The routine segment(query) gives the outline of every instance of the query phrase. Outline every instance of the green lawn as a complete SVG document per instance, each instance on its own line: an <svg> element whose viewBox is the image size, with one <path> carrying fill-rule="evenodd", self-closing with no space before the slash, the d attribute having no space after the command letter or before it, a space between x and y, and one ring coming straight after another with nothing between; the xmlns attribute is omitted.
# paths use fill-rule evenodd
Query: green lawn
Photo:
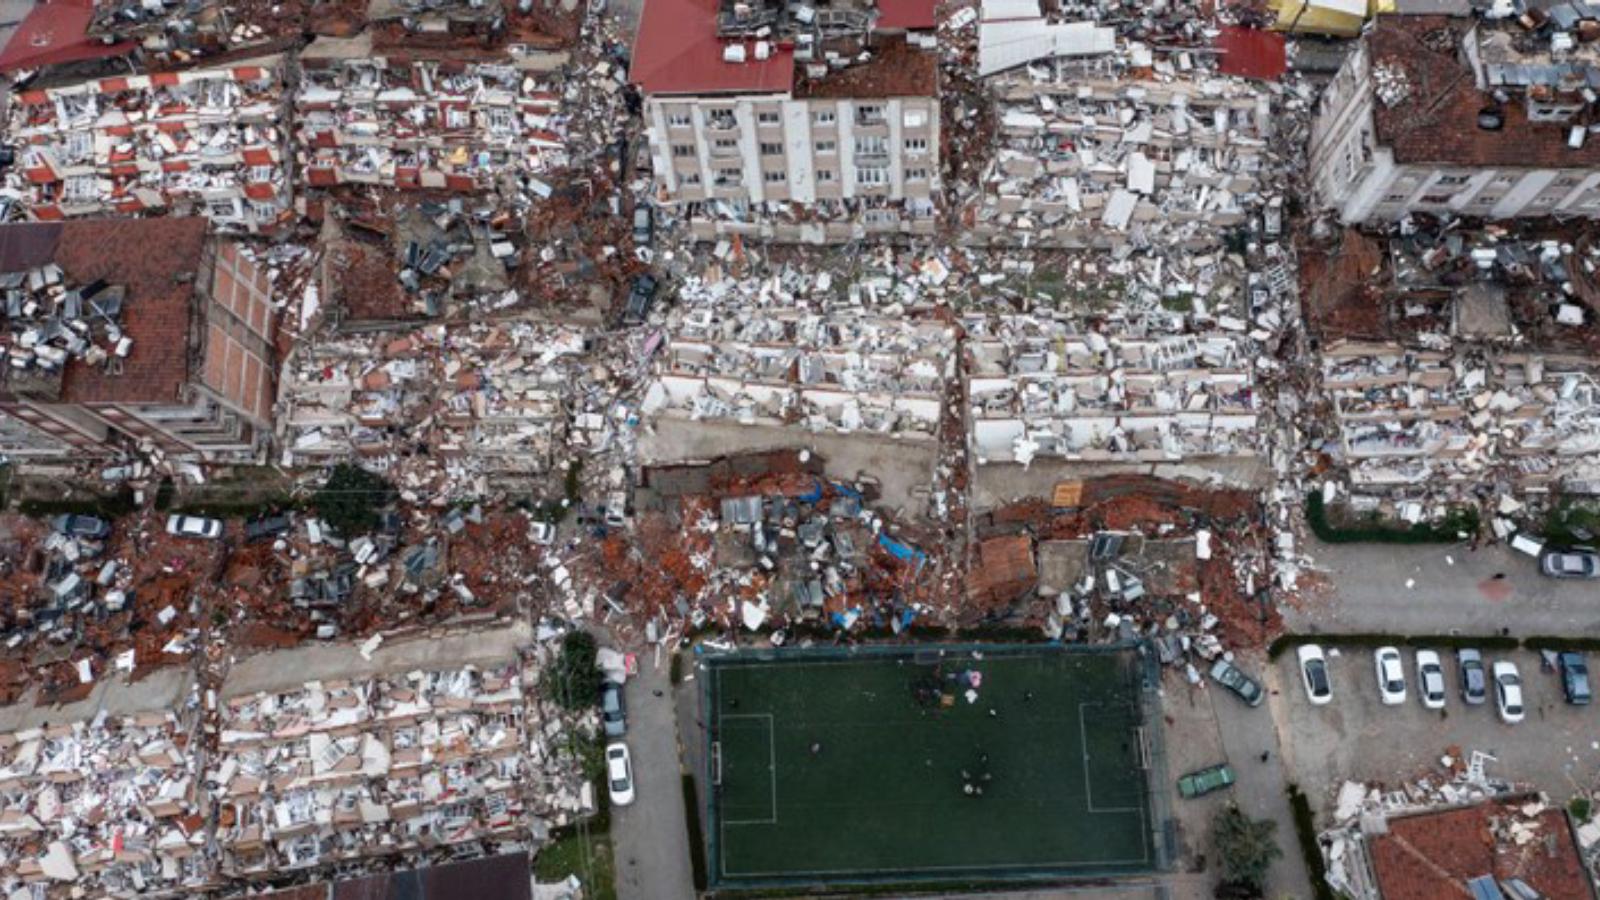
<svg viewBox="0 0 1600 900"><path fill-rule="evenodd" d="M1150 870L1155 865L1145 775L1140 766L1137 660L1133 652L1075 652L1056 646L1012 650L952 648L942 656L926 648L840 659L784 654L769 662L736 657L711 657L708 700L714 707L713 811L711 822L714 879L725 885L798 881L1104 874ZM975 702L967 700L969 671L982 675Z"/></svg>

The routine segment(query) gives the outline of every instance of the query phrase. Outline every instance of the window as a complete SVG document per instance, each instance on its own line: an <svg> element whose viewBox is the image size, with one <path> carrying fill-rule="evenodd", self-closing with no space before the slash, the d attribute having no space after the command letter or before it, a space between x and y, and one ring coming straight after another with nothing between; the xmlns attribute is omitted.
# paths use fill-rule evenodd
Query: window
<svg viewBox="0 0 1600 900"><path fill-rule="evenodd" d="M738 143L736 139L716 139L714 142L714 148L721 150L736 149Z"/></svg>
<svg viewBox="0 0 1600 900"><path fill-rule="evenodd" d="M490 131L497 134L506 134L516 131L518 123L514 110L506 107L490 107L487 111L487 124Z"/></svg>
<svg viewBox="0 0 1600 900"><path fill-rule="evenodd" d="M928 148L928 142L926 138L909 138L904 141L904 149L909 153L920 153L925 152Z"/></svg>
<svg viewBox="0 0 1600 900"><path fill-rule="evenodd" d="M767 142L763 142L759 144L761 156L777 156L783 154L783 146L781 143Z"/></svg>
<svg viewBox="0 0 1600 900"><path fill-rule="evenodd" d="M715 130L730 130L737 127L737 121L732 110L728 109L709 110L706 115L709 127Z"/></svg>
<svg viewBox="0 0 1600 900"><path fill-rule="evenodd" d="M672 155L677 158L690 158L696 155L695 147L691 145L680 144L672 146Z"/></svg>
<svg viewBox="0 0 1600 900"><path fill-rule="evenodd" d="M742 180L741 170L737 168L727 168L717 170L715 178L715 182L717 186L738 186Z"/></svg>
<svg viewBox="0 0 1600 900"><path fill-rule="evenodd" d="M903 118L904 126L908 128L919 128L927 125L927 111L920 109L905 110Z"/></svg>
<svg viewBox="0 0 1600 900"><path fill-rule="evenodd" d="M263 222L272 220L277 217L279 210L277 206L267 203L251 201L249 205L252 217L257 221Z"/></svg>
<svg viewBox="0 0 1600 900"><path fill-rule="evenodd" d="M857 123L867 125L881 124L883 121L883 107L879 105L862 105L857 108Z"/></svg>
<svg viewBox="0 0 1600 900"><path fill-rule="evenodd" d="M1384 202L1395 203L1402 202L1407 198L1408 194L1404 193L1395 193L1385 196Z"/></svg>
<svg viewBox="0 0 1600 900"><path fill-rule="evenodd" d="M864 136L855 138L855 150L856 154L881 155L887 153L887 145L886 138L879 136Z"/></svg>
<svg viewBox="0 0 1600 900"><path fill-rule="evenodd" d="M66 177L63 184L64 199L69 203L95 201L98 197L98 191L95 177L87 175Z"/></svg>
<svg viewBox="0 0 1600 900"><path fill-rule="evenodd" d="M777 112L759 112L757 116L757 122L761 125L775 125L779 123L780 117Z"/></svg>
<svg viewBox="0 0 1600 900"><path fill-rule="evenodd" d="M1448 186L1465 184L1470 180L1470 176L1466 175L1443 175L1438 178L1435 183L1436 186Z"/></svg>
<svg viewBox="0 0 1600 900"><path fill-rule="evenodd" d="M896 212L892 210L876 209L864 211L863 220L865 224L872 225L890 225L898 222L898 216Z"/></svg>
<svg viewBox="0 0 1600 900"><path fill-rule="evenodd" d="M1474 205L1481 206L1489 206L1497 202L1501 199L1500 195L1481 195L1473 200Z"/></svg>
<svg viewBox="0 0 1600 900"><path fill-rule="evenodd" d="M786 173L781 170L768 170L763 172L763 181L769 184L781 183L786 180Z"/></svg>
<svg viewBox="0 0 1600 900"><path fill-rule="evenodd" d="M683 185L696 186L701 185L701 175L697 172L691 172L683 175L680 180Z"/></svg>
<svg viewBox="0 0 1600 900"><path fill-rule="evenodd" d="M252 182L265 183L269 183L273 181L276 170L273 166L267 165L250 167L247 179Z"/></svg>
<svg viewBox="0 0 1600 900"><path fill-rule="evenodd" d="M835 181L835 174L833 170L824 169L820 169L815 171L817 183L830 183Z"/></svg>
<svg viewBox="0 0 1600 900"><path fill-rule="evenodd" d="M239 216L239 209L236 199L212 201L209 205L208 214L214 218L233 218Z"/></svg>
<svg viewBox="0 0 1600 900"><path fill-rule="evenodd" d="M830 126L835 124L836 120L836 113L832 110L818 110L813 115L813 124L821 126Z"/></svg>
<svg viewBox="0 0 1600 900"><path fill-rule="evenodd" d="M836 152L837 146L836 141L832 140L824 140L815 142L815 152L819 154L832 154Z"/></svg>
<svg viewBox="0 0 1600 900"><path fill-rule="evenodd" d="M905 176L907 180L916 181L922 181L927 180L928 174L928 170L923 168L906 169Z"/></svg>
<svg viewBox="0 0 1600 900"><path fill-rule="evenodd" d="M1577 185L1581 179L1579 176L1568 175L1559 177L1554 180L1553 185L1557 187L1572 187Z"/></svg>
<svg viewBox="0 0 1600 900"><path fill-rule="evenodd" d="M1493 186L1500 187L1510 187L1515 181L1515 176L1502 175L1494 178L1492 182Z"/></svg>
<svg viewBox="0 0 1600 900"><path fill-rule="evenodd" d="M860 185L882 185L887 183L887 170L880 167L862 167L857 170L857 180Z"/></svg>
<svg viewBox="0 0 1600 900"><path fill-rule="evenodd" d="M692 117L686 113L671 113L666 116L669 127L688 127L692 125Z"/></svg>

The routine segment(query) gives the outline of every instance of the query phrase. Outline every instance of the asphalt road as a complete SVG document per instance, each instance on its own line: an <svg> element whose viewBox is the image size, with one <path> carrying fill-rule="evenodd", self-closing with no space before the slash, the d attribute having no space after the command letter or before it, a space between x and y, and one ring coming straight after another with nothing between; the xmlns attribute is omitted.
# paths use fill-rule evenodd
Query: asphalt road
<svg viewBox="0 0 1600 900"><path fill-rule="evenodd" d="M1600 585L1590 582L1556 580L1539 575L1535 559L1498 544L1472 551L1465 545L1330 545L1313 542L1305 548L1332 587L1285 610L1286 625L1296 633L1379 632L1401 634L1492 634L1507 628L1512 636L1600 633Z"/></svg>
<svg viewBox="0 0 1600 900"><path fill-rule="evenodd" d="M694 893L680 774L678 738L673 699L665 657L659 667L652 665L652 653L640 652L640 671L625 687L628 716L627 742L632 756L636 786L635 803L613 811L612 836L616 850L616 875L619 900L692 900Z"/></svg>

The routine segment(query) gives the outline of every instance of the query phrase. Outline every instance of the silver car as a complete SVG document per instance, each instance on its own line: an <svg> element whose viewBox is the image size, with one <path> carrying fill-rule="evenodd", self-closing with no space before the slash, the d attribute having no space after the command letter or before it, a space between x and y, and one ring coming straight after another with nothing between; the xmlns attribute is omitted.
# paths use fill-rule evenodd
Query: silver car
<svg viewBox="0 0 1600 900"><path fill-rule="evenodd" d="M1600 578L1600 554L1589 548L1582 547L1563 550L1549 550L1540 557L1540 567L1542 574L1550 577L1564 579L1593 579Z"/></svg>
<svg viewBox="0 0 1600 900"><path fill-rule="evenodd" d="M175 536L216 540L222 536L223 524L220 520L210 518L178 515L174 514L167 519L166 532Z"/></svg>

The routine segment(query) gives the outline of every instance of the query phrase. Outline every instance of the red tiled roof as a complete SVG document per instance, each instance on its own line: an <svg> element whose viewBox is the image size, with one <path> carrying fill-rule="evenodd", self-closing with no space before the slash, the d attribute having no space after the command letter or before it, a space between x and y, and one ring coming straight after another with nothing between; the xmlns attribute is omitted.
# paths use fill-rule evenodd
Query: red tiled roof
<svg viewBox="0 0 1600 900"><path fill-rule="evenodd" d="M1283 34L1264 30L1233 25L1221 25L1215 44L1222 54L1218 68L1222 74L1257 79L1275 81L1280 79L1287 69L1285 39Z"/></svg>
<svg viewBox="0 0 1600 900"><path fill-rule="evenodd" d="M1489 802L1462 809L1391 818L1388 833L1371 838L1370 851L1379 889L1386 900L1462 900L1467 880L1489 874L1500 880L1519 878L1551 900L1588 900L1591 896L1580 858L1563 810L1547 809L1532 820L1520 815L1518 804ZM1519 847L1514 841L1496 841L1491 822L1499 818L1504 828L1513 820L1533 826L1536 838Z"/></svg>
<svg viewBox="0 0 1600 900"><path fill-rule="evenodd" d="M94 3L90 0L55 0L34 6L15 31L0 54L0 71L11 71L113 56L129 52L135 47L132 43L107 44L90 38L85 33L93 13Z"/></svg>
<svg viewBox="0 0 1600 900"><path fill-rule="evenodd" d="M795 71L792 46L774 45L768 60L754 60L754 41L746 42L746 62L732 63L723 61L724 42L716 34L717 0L646 0L634 45L629 79L647 94L775 93L790 91Z"/></svg>
<svg viewBox="0 0 1600 900"><path fill-rule="evenodd" d="M1458 56L1461 41L1473 21L1440 15L1403 16L1382 14L1369 34L1371 66L1381 65L1401 71L1410 93L1391 107L1379 100L1374 103L1374 124L1379 145L1390 147L1397 164L1426 163L1467 167L1528 168L1589 168L1600 166L1600 141L1589 140L1577 151L1567 147L1568 126L1558 123L1529 123L1523 103L1515 99L1500 106L1505 123L1497 132L1478 128L1478 113L1493 102L1491 97L1477 89L1472 71Z"/></svg>
<svg viewBox="0 0 1600 900"><path fill-rule="evenodd" d="M936 24L935 13L936 0L878 0L877 7L880 14L874 28L881 30L922 30L934 28Z"/></svg>
<svg viewBox="0 0 1600 900"><path fill-rule="evenodd" d="M207 230L204 217L181 218L77 220L45 226L23 224L0 226L0 247L26 234L22 229L50 228L59 234L52 260L62 267L69 284L83 285L100 278L126 289L121 318L122 331L134 342L121 374L111 374L78 360L70 361L63 372L61 403L172 402L188 377L190 306Z"/></svg>

